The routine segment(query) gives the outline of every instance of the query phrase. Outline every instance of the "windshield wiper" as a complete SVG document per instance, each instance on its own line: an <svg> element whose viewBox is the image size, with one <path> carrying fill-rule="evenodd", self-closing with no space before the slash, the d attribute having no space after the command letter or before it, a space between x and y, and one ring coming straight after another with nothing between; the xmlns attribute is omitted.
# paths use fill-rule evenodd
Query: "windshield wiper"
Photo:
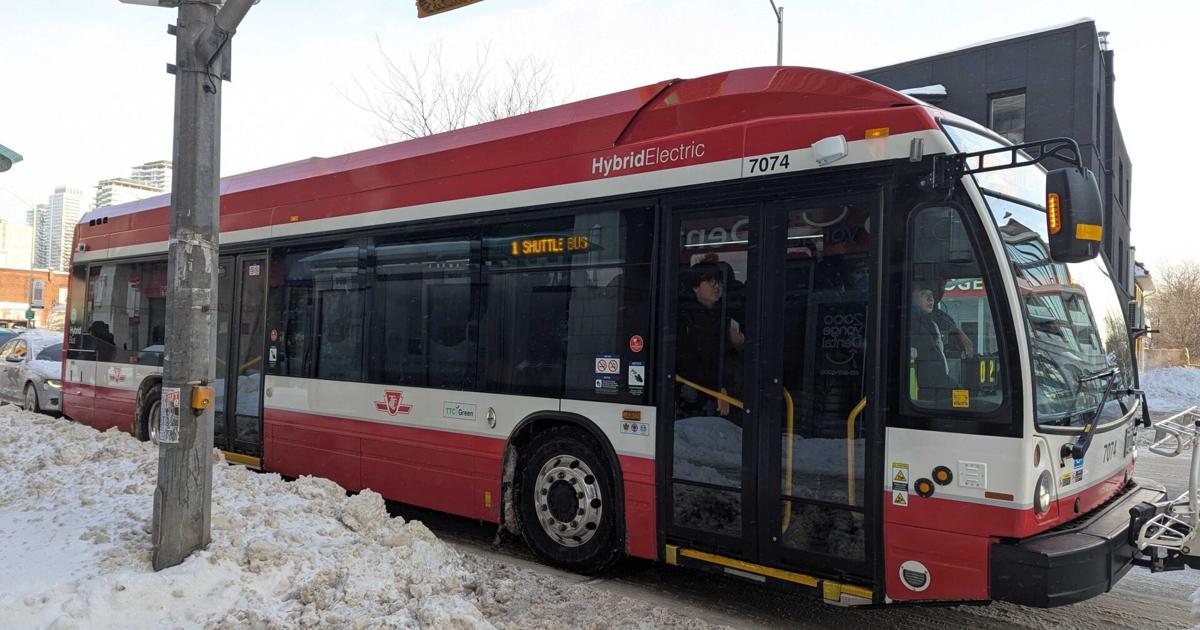
<svg viewBox="0 0 1200 630"><path fill-rule="evenodd" d="M1108 379L1102 392L1099 403L1089 420L1083 428L1083 432L1074 443L1064 443L1060 452L1060 458L1064 459L1069 456L1077 460L1083 458L1091 443L1095 427L1101 415L1115 384L1119 381L1116 377L1121 374L1121 368L1114 366L1109 368L1080 376L1078 380L1080 384L1102 379Z"/></svg>
<svg viewBox="0 0 1200 630"><path fill-rule="evenodd" d="M1078 382L1081 384L1105 378L1111 378L1121 374L1121 369L1117 365L1109 368L1082 375L1078 378ZM1111 388L1111 380L1109 384L1106 388L1106 391Z"/></svg>

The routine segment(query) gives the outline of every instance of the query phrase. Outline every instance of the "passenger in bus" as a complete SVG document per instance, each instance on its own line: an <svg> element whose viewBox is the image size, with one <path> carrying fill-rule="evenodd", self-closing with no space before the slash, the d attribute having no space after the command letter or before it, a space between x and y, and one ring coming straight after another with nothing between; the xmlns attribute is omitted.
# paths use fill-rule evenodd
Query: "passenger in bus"
<svg viewBox="0 0 1200 630"><path fill-rule="evenodd" d="M94 320L89 327L88 332L94 341L93 344L96 354L96 361L111 361L115 355L115 339L107 323L102 320Z"/></svg>
<svg viewBox="0 0 1200 630"><path fill-rule="evenodd" d="M948 398L951 385L941 329L933 314L936 310L934 291L929 286L918 286L912 290L910 320L910 357L914 365L917 388L917 399L927 401Z"/></svg>
<svg viewBox="0 0 1200 630"><path fill-rule="evenodd" d="M742 349L745 342L745 335L739 322L730 315L728 306L725 301L726 271L721 265L705 260L690 267L683 275L684 294L680 303L678 317L676 369L680 376L706 389L737 399L741 396L740 370ZM682 417L709 415L720 415L740 425L741 419L740 410L732 409L729 400L706 393L694 387L681 383L678 389L679 397L678 406Z"/></svg>

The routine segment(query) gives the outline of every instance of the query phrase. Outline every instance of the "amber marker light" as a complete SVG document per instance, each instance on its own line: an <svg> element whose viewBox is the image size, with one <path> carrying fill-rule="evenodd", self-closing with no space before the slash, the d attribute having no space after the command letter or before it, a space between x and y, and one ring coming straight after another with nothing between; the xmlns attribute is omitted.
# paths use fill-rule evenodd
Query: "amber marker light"
<svg viewBox="0 0 1200 630"><path fill-rule="evenodd" d="M947 485L952 481L953 476L949 468L945 466L939 466L933 469L933 480L939 485Z"/></svg>
<svg viewBox="0 0 1200 630"><path fill-rule="evenodd" d="M886 127L878 128L867 129L865 133L865 139L871 139L888 137L890 134L890 128Z"/></svg>
<svg viewBox="0 0 1200 630"><path fill-rule="evenodd" d="M1047 196L1047 217L1048 229L1050 234L1058 234L1062 229L1061 206L1061 201L1058 193L1049 193Z"/></svg>

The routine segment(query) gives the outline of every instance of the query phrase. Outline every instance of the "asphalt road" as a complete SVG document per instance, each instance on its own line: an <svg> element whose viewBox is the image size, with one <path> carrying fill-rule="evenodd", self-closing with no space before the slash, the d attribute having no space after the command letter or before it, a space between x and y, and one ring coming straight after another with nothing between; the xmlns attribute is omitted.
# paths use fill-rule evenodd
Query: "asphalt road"
<svg viewBox="0 0 1200 630"><path fill-rule="evenodd" d="M591 586L736 628L966 628L993 629L1032 628L1043 629L1144 628L1167 629L1193 628L1200 620L1191 616L1189 597L1200 585L1200 570L1155 574L1135 566L1113 591L1078 604L1052 609L1034 609L1003 603L965 606L891 607L878 609L840 608L822 603L814 592L780 592L747 581L636 559L626 559L603 576L590 578L561 571L539 564L519 540L506 540L498 550L491 547L496 531L496 526L397 504L388 504L394 514L422 521L444 540L466 553L482 555L571 582L588 582ZM1181 493L1187 483L1189 457L1166 458L1144 453L1137 462L1137 475L1157 479L1174 495Z"/></svg>

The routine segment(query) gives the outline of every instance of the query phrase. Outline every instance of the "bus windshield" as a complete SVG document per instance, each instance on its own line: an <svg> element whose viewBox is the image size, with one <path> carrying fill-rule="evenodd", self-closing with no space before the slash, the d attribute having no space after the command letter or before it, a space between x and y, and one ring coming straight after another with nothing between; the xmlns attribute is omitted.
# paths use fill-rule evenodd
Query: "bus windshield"
<svg viewBox="0 0 1200 630"><path fill-rule="evenodd" d="M997 226L1021 296L1031 356L1036 404L1036 421L1043 426L1081 426L1095 418L1100 423L1119 418L1128 407L1134 380L1129 337L1122 304L1109 268L1102 257L1080 263L1057 263L1050 258L1044 206L1045 172L1040 166L1033 165L973 175ZM960 151L971 152L1000 147L1000 142L970 129L946 123L945 130Z"/></svg>

